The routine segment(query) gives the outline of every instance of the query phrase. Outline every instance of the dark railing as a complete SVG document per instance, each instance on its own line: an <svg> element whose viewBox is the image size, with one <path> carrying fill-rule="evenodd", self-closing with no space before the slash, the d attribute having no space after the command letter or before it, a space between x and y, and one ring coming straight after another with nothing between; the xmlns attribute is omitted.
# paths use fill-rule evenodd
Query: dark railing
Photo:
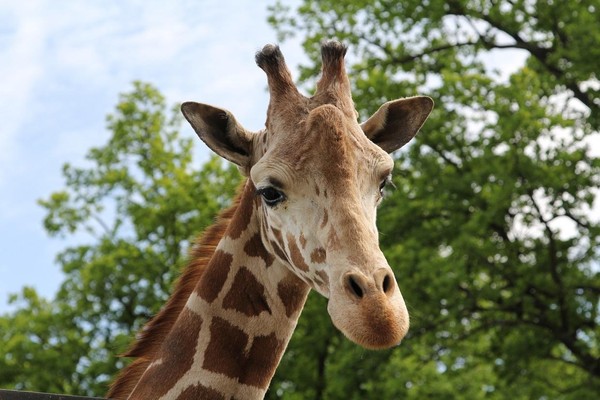
<svg viewBox="0 0 600 400"><path fill-rule="evenodd" d="M75 396L56 394L39 393L22 391L4 390L0 389L0 400L84 400L95 399L100 400L99 398L87 397Z"/></svg>

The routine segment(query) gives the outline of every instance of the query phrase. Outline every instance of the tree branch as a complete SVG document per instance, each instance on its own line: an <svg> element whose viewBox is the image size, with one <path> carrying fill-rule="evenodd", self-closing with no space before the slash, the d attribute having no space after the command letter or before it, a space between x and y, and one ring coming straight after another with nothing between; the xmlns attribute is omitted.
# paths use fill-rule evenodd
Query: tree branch
<svg viewBox="0 0 600 400"><path fill-rule="evenodd" d="M558 303L562 328L560 332L554 332L554 334L581 362L584 369L596 376L600 376L600 358L597 358L590 354L584 353L577 343L576 333L571 327L566 301L564 284L559 269L559 263L557 255L557 247L553 232L544 218L542 214L539 206L535 200L531 191L528 194L532 203L538 214L538 218L544 226L548 236L549 244L548 249L550 260L549 266L552 279L557 286L558 291L557 296Z"/></svg>
<svg viewBox="0 0 600 400"><path fill-rule="evenodd" d="M580 227L585 229L589 231L590 227L590 224L581 220L579 217L575 217L568 208L564 207L562 209L564 213L565 216L569 218L574 222Z"/></svg>
<svg viewBox="0 0 600 400"><path fill-rule="evenodd" d="M532 204L538 215L538 219L543 225L546 232L549 243L548 250L550 271L552 279L556 285L558 290L558 298L561 320L561 324L563 329L570 334L571 331L565 303L564 286L561 275L559 271L559 263L557 255L557 247L554 233L549 225L549 221L544 218L540 207L536 201L531 190L527 193Z"/></svg>
<svg viewBox="0 0 600 400"><path fill-rule="evenodd" d="M485 38L476 30L475 31L479 36L479 40L475 42L471 42L473 45L481 43L489 49L496 48L500 49L507 48L516 48L526 50L541 63L543 67L565 85L565 87L573 92L575 98L581 101L590 110L597 107L587 93L583 92L577 83L566 78L566 72L547 60L552 52L553 48L544 48L527 41L520 36L518 32L514 32L501 22L492 18L488 15L481 13L474 13L467 11L459 2L452 0L447 2L451 9L448 14L453 15L462 16L468 19L472 18L476 18L486 22L492 27L510 36L515 42L514 44L504 45L497 44L489 41ZM562 42L567 38L561 37Z"/></svg>

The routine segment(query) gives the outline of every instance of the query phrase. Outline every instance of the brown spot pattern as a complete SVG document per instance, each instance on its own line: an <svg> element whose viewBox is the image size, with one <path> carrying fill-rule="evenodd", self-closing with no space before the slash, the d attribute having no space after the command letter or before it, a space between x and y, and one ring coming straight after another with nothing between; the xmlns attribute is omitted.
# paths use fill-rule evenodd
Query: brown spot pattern
<svg viewBox="0 0 600 400"><path fill-rule="evenodd" d="M211 339L206 352L203 367L207 370L224 375L237 380L241 383L261 388L267 388L286 344L276 339L275 334L255 337L247 354L245 350L250 339L248 335L222 318L215 317L210 327Z"/></svg>
<svg viewBox="0 0 600 400"><path fill-rule="evenodd" d="M270 242L272 246L274 251L281 260L286 261L288 260L287 256L278 243L274 241L272 241Z"/></svg>
<svg viewBox="0 0 600 400"><path fill-rule="evenodd" d="M137 386L136 390L132 394L132 398L148 399L151 398L160 398L170 390L183 376L192 366L199 334L202 324L202 319L196 314L187 309L183 309L177 323L164 342L161 350L157 356L157 360L162 358L162 363L154 366L147 371L142 378ZM153 387L156 381L160 381L161 385Z"/></svg>
<svg viewBox="0 0 600 400"><path fill-rule="evenodd" d="M305 299L309 289L307 285L298 278L294 277L294 280L285 280L280 282L277 287L277 292L282 301L286 311L286 316L289 318L297 311L303 307Z"/></svg>
<svg viewBox="0 0 600 400"><path fill-rule="evenodd" d="M234 309L248 316L256 316L264 311L272 313L266 299L264 287L247 268L241 267L235 277L231 288L229 292L225 297L223 301L223 307L226 309Z"/></svg>
<svg viewBox="0 0 600 400"><path fill-rule="evenodd" d="M268 267L274 262L274 258L264 247L260 233L256 233L256 234L252 236L244 246L244 250L246 254L252 257L261 257L265 263L266 267Z"/></svg>
<svg viewBox="0 0 600 400"><path fill-rule="evenodd" d="M304 235L305 234L301 234L299 240L302 248L305 249L306 247L307 241Z"/></svg>
<svg viewBox="0 0 600 400"><path fill-rule="evenodd" d="M205 273L201 277L200 281L197 287L196 291L199 296L209 303L215 300L222 288L225 282L230 269L231 264L233 260L233 256L218 249L214 254Z"/></svg>
<svg viewBox="0 0 600 400"><path fill-rule="evenodd" d="M328 214L327 210L324 210L324 212L323 219L321 223L320 228L324 228L327 225L328 221Z"/></svg>
<svg viewBox="0 0 600 400"><path fill-rule="evenodd" d="M215 390L202 385L196 385L186 388L177 398L177 400L200 399L221 400L225 400L225 398L222 394Z"/></svg>
<svg viewBox="0 0 600 400"><path fill-rule="evenodd" d="M323 287L324 286L329 287L329 279L328 274L321 270L317 270L316 272L317 276L321 279Z"/></svg>
<svg viewBox="0 0 600 400"><path fill-rule="evenodd" d="M288 257L283 249L284 248L284 244L282 234L280 230L274 228L273 227L272 232L275 237L275 240L271 240L270 242L276 254L284 261L288 261Z"/></svg>
<svg viewBox="0 0 600 400"><path fill-rule="evenodd" d="M238 239L241 235L247 228L250 223L253 212L253 201L255 196L248 195L243 197L239 205L235 215L232 219L229 225L227 230L226 235L234 239ZM253 186L251 182L247 180L247 185L251 185ZM247 188L247 190L254 190L252 186L252 188Z"/></svg>
<svg viewBox="0 0 600 400"><path fill-rule="evenodd" d="M254 338L250 351L246 360L247 366L245 373L240 379L241 383L263 388L267 387L275 371L281 356L285 349L285 343L277 339L274 333L267 336L259 336Z"/></svg>
<svg viewBox="0 0 600 400"><path fill-rule="evenodd" d="M331 249L335 250L340 248L341 246L340 240L335 230L332 228L329 233L328 238L328 247Z"/></svg>
<svg viewBox="0 0 600 400"><path fill-rule="evenodd" d="M320 247L314 249L311 253L311 262L316 263L324 263L326 259L326 252L324 248Z"/></svg>
<svg viewBox="0 0 600 400"><path fill-rule="evenodd" d="M287 237L288 242L288 246L290 251L291 260L296 267L305 272L309 272L309 267L306 263L297 245L294 237L290 234L288 234Z"/></svg>
<svg viewBox="0 0 600 400"><path fill-rule="evenodd" d="M241 362L249 339L248 335L222 318L214 317L210 327L210 333L211 337L204 357L203 368L216 373L220 373L235 379L241 377L243 366Z"/></svg>
<svg viewBox="0 0 600 400"><path fill-rule="evenodd" d="M273 236L274 234L275 238L280 245L281 247L283 244L283 239L281 231L275 228L272 228Z"/></svg>

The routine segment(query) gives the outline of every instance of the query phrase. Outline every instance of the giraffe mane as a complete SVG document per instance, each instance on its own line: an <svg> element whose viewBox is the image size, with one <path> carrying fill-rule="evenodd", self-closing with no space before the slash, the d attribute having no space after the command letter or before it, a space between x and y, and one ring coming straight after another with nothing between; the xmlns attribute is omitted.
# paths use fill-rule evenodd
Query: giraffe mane
<svg viewBox="0 0 600 400"><path fill-rule="evenodd" d="M120 373L110 387L108 397L114 399L126 399L133 390L142 375L154 358L164 340L171 330L211 259L218 244L230 223L232 217L239 205L243 193L239 188L231 206L219 213L214 224L207 228L196 240L194 245L190 251L189 260L183 272L176 282L174 291L166 304L157 315L150 320L137 335L136 339L130 348L119 357L132 357L136 359ZM243 183L240 188L244 187Z"/></svg>

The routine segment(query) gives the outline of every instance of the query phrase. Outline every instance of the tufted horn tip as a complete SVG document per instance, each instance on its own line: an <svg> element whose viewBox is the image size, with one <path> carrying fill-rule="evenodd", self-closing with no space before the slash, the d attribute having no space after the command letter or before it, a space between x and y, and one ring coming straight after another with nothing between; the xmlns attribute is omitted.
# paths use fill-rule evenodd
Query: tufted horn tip
<svg viewBox="0 0 600 400"><path fill-rule="evenodd" d="M255 59L256 63L260 68L264 70L272 66L278 66L284 63L284 58L282 53L278 45L270 44L266 44L261 51L256 52Z"/></svg>
<svg viewBox="0 0 600 400"><path fill-rule="evenodd" d="M330 61L336 61L344 58L346 54L347 50L347 46L346 46L337 40L332 39L322 42L321 49L321 53L323 62L326 63Z"/></svg>
<svg viewBox="0 0 600 400"><path fill-rule="evenodd" d="M277 104L287 104L291 101L297 101L301 96L296 87L279 46L272 44L267 44L259 51L255 55L256 64L266 73L267 77L269 90L271 98L269 108L269 113L281 106Z"/></svg>

